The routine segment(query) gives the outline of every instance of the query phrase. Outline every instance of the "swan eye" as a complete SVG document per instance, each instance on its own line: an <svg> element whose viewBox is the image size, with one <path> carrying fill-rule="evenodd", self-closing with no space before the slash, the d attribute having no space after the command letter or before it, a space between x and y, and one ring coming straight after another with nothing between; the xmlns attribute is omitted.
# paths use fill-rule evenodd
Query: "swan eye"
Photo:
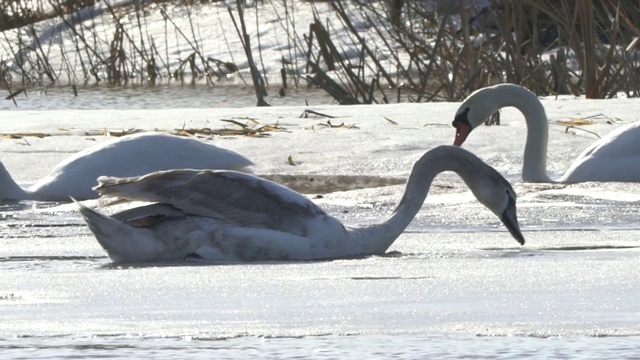
<svg viewBox="0 0 640 360"><path fill-rule="evenodd" d="M507 189L506 192L508 198L508 202L507 207L508 208L514 207L516 202L515 198L515 193L514 193L509 189Z"/></svg>
<svg viewBox="0 0 640 360"><path fill-rule="evenodd" d="M452 123L452 126L457 128L459 124L463 124L469 126L470 129L472 127L471 126L469 122L468 115L470 111L470 107L466 107L463 112L460 113L456 115Z"/></svg>

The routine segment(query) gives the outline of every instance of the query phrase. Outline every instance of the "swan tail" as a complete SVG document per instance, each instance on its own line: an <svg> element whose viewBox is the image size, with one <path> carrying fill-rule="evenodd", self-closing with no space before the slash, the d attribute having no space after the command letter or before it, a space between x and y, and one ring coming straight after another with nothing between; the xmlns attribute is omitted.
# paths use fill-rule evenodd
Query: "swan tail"
<svg viewBox="0 0 640 360"><path fill-rule="evenodd" d="M28 193L15 182L9 173L0 161L0 200L27 200L31 199Z"/></svg>
<svg viewBox="0 0 640 360"><path fill-rule="evenodd" d="M159 251L159 244L154 238L152 231L148 229L135 227L113 218L100 213L80 203L73 198L71 198L76 204L87 225L101 246L108 254L112 261L117 263L124 262L143 262L152 260Z"/></svg>

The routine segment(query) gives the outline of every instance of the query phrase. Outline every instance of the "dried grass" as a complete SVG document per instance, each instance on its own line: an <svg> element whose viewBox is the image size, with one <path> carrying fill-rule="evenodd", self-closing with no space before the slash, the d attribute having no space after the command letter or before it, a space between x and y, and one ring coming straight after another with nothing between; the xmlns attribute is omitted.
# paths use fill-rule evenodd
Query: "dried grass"
<svg viewBox="0 0 640 360"><path fill-rule="evenodd" d="M232 119L221 119L220 121L230 124L221 128L184 128L169 130L154 129L157 131L169 133L174 135L210 139L216 136L236 136L259 137L268 137L274 132L287 132L287 129L277 124L260 124L260 122L254 119L245 118L240 120ZM24 132L0 133L0 137L8 139L23 139L27 137L36 137L40 138L52 136L66 136L79 135L67 129L60 129L60 132L45 133L39 132ZM148 131L143 129L135 128L130 128L119 130L107 130L109 129L83 131L82 135L87 136L96 136L119 137L138 133Z"/></svg>

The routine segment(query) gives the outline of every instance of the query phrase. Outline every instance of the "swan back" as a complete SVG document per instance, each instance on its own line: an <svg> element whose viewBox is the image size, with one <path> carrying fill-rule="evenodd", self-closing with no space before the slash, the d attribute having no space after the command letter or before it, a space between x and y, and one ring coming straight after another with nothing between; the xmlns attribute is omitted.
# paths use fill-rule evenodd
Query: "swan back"
<svg viewBox="0 0 640 360"><path fill-rule="evenodd" d="M91 188L96 185L96 179L101 175L123 177L137 176L155 171L182 168L207 169L240 169L252 165L251 161L239 154L195 139L162 133L150 132L125 136L84 149L60 163L45 177L29 189L36 200L68 200L69 195L79 199L94 198L98 196Z"/></svg>
<svg viewBox="0 0 640 360"><path fill-rule="evenodd" d="M306 197L277 183L248 174L234 171L200 170L185 169L155 172L141 177L123 178L99 177L98 181L99 185L94 188L101 196L116 197L125 199L169 204L187 214L221 219L239 226L272 229L302 236L310 236L309 224L319 219L330 220L325 212Z"/></svg>
<svg viewBox="0 0 640 360"><path fill-rule="evenodd" d="M630 182L640 182L640 122L636 122L619 127L591 145L579 155L559 181L569 183L592 181L607 182L611 181Z"/></svg>

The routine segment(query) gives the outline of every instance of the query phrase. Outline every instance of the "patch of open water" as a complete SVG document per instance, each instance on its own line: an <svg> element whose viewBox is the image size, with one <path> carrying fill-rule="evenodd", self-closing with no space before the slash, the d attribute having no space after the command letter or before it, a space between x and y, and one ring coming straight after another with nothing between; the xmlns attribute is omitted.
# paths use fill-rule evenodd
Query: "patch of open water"
<svg viewBox="0 0 640 360"><path fill-rule="evenodd" d="M0 340L0 352L5 358L18 359L43 359L48 358L67 359L90 358L119 359L151 358L228 359L425 359L568 359L601 359L605 358L632 359L640 349L640 337L548 337L530 337L518 336L496 337L481 337L469 335L432 336L407 334L403 335L366 335L348 336L330 335L320 336L271 338L267 337L241 337L222 339L186 336L182 337L150 338L130 336L33 338L17 338Z"/></svg>
<svg viewBox="0 0 640 360"><path fill-rule="evenodd" d="M249 86L226 85L208 86L200 84L161 84L153 86L132 85L124 86L90 85L78 86L75 94L72 86L43 86L27 88L25 92L18 95L13 99L5 99L0 102L0 110L22 110L117 109L155 109L239 107L255 107L257 102L253 87ZM330 104L334 104L334 99L320 88L287 88L284 96L279 96L277 88L270 89L270 96L265 99L273 106L296 106ZM10 93L6 90L0 90L5 93L4 97Z"/></svg>

